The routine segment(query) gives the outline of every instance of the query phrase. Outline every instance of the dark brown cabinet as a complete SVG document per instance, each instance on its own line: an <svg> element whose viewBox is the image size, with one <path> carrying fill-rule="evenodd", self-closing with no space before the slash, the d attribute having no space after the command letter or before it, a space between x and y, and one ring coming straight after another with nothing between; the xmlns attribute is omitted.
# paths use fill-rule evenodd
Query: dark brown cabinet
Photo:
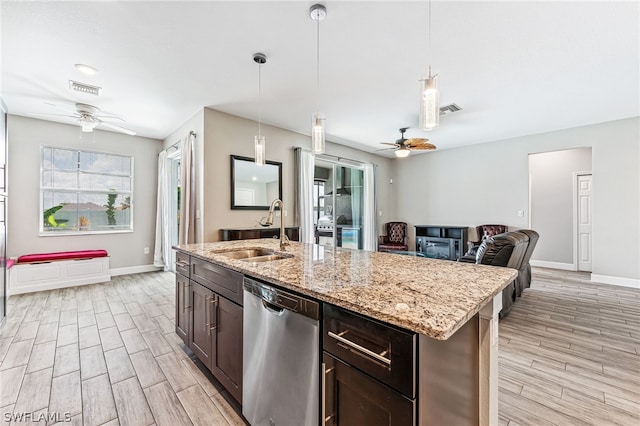
<svg viewBox="0 0 640 426"><path fill-rule="evenodd" d="M323 354L324 380L324 411L325 425L362 425L373 426L414 425L415 402L401 394L375 380L351 366L337 359L326 352Z"/></svg>
<svg viewBox="0 0 640 426"><path fill-rule="evenodd" d="M211 331L214 326L211 319L215 316L214 310L216 302L216 296L214 292L199 284L192 282L190 288L190 297L192 305L190 321L191 338L189 343L189 347L208 369L211 369L212 344L213 340Z"/></svg>
<svg viewBox="0 0 640 426"><path fill-rule="evenodd" d="M221 241L269 238L279 238L280 232L280 228L239 228L237 229L220 229L220 237ZM299 241L299 227L285 227L285 235L292 241Z"/></svg>
<svg viewBox="0 0 640 426"><path fill-rule="evenodd" d="M181 274L176 274L176 303L175 326L176 334L182 339L184 343L188 345L189 341L189 315L191 307L189 304L190 288L189 279Z"/></svg>
<svg viewBox="0 0 640 426"><path fill-rule="evenodd" d="M242 289L243 275L239 273L178 251L176 255L176 332L200 360L237 401L241 403L242 391L242 344L243 326Z"/></svg>
<svg viewBox="0 0 640 426"><path fill-rule="evenodd" d="M190 300L190 256L180 252L176 252L176 294L175 299L176 303L175 320L175 329L176 333L184 342L188 347L190 339L189 333L190 329L190 315L191 311Z"/></svg>
<svg viewBox="0 0 640 426"><path fill-rule="evenodd" d="M416 356L417 336L412 333L392 327L374 320L326 303L323 309L324 316L323 325L323 407L326 424L337 425L413 425L416 421Z"/></svg>
<svg viewBox="0 0 640 426"><path fill-rule="evenodd" d="M237 401L241 401L242 393L241 385L242 381L242 359L243 347L242 343L243 329L243 309L239 306L223 297L216 296L218 299L214 325L215 328L213 336L212 346L211 370L213 374L225 387L233 396Z"/></svg>

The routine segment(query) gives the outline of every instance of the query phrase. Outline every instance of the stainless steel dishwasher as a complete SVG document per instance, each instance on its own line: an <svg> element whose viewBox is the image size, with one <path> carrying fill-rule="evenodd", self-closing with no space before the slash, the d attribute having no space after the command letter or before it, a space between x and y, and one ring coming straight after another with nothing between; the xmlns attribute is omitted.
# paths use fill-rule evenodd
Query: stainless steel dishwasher
<svg viewBox="0 0 640 426"><path fill-rule="evenodd" d="M319 303L246 277L244 283L243 344L243 379L242 412L247 421L253 426L288 426L319 425Z"/></svg>

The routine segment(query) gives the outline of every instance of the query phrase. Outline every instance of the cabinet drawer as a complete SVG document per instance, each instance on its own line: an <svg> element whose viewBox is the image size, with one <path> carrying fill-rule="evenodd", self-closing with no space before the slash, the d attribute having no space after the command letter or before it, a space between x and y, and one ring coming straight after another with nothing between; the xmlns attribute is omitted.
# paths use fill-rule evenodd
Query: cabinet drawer
<svg viewBox="0 0 640 426"><path fill-rule="evenodd" d="M243 293L242 289L243 279L243 274L231 270L194 257L191 260L191 279L234 302L241 305L243 304Z"/></svg>
<svg viewBox="0 0 640 426"><path fill-rule="evenodd" d="M175 263L176 272L179 273L188 278L190 277L190 256L184 253L177 251L176 254L176 265Z"/></svg>
<svg viewBox="0 0 640 426"><path fill-rule="evenodd" d="M397 390L410 398L415 398L416 382L415 366L416 360L416 334L394 328L374 320L328 304L324 304L324 322L323 349L331 354Z"/></svg>

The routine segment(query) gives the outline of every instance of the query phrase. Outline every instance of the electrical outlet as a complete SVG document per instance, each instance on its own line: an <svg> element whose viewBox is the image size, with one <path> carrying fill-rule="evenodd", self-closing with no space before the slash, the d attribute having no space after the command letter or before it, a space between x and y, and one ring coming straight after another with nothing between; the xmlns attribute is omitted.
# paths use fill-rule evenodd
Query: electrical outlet
<svg viewBox="0 0 640 426"><path fill-rule="evenodd" d="M524 215L524 210L518 210L517 213L518 217L523 217Z"/></svg>
<svg viewBox="0 0 640 426"><path fill-rule="evenodd" d="M383 213L381 210L378 212L379 217L381 217Z"/></svg>
<svg viewBox="0 0 640 426"><path fill-rule="evenodd" d="M145 247L143 250L143 254L149 254L150 250L149 247Z"/></svg>

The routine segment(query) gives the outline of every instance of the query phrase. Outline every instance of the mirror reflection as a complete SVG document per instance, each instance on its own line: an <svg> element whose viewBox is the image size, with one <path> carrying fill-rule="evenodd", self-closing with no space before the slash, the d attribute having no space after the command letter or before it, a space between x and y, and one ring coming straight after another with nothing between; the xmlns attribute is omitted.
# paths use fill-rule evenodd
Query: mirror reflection
<svg viewBox="0 0 640 426"><path fill-rule="evenodd" d="M268 210L270 205L271 201L277 198L282 199L282 163L277 162L267 161L265 165L261 166L256 165L253 158L231 155L231 209L260 210Z"/></svg>

